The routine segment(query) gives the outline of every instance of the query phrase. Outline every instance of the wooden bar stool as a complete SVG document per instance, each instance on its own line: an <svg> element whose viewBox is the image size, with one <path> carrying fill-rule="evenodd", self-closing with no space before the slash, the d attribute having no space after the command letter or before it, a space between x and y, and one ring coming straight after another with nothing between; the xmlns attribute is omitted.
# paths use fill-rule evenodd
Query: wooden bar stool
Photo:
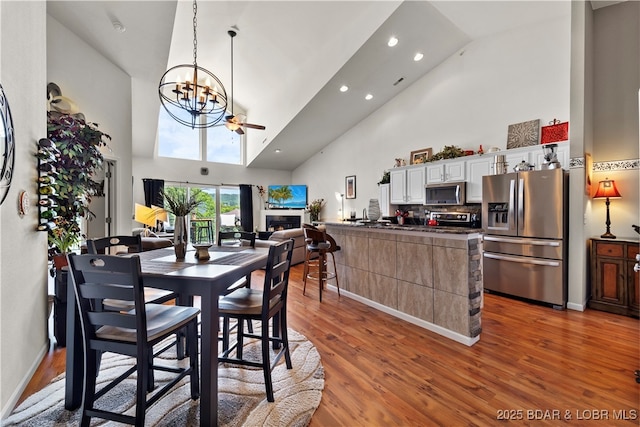
<svg viewBox="0 0 640 427"><path fill-rule="evenodd" d="M303 277L303 296L306 290L307 279L318 280L319 292L319 300L322 301L322 292L326 282L331 279L335 279L339 297L340 291L334 252L340 249L333 238L325 233L324 231L308 227L304 227L306 247L306 252ZM331 255L333 262L333 272L327 271L327 254ZM317 254L317 258L312 259L312 254Z"/></svg>

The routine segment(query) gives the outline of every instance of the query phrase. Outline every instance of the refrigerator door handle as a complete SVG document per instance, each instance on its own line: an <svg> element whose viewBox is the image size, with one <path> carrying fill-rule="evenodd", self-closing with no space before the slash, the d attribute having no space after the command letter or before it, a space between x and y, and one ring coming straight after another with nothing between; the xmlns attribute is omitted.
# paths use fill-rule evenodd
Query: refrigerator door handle
<svg viewBox="0 0 640 427"><path fill-rule="evenodd" d="M518 217L517 222L518 234L522 233L524 226L524 179L519 177L518 184L518 189L517 212Z"/></svg>
<svg viewBox="0 0 640 427"><path fill-rule="evenodd" d="M500 260L520 263L525 264L530 264L546 266L555 267L559 267L561 263L554 261L548 261L532 258L527 258L515 257L484 252L484 256L488 258Z"/></svg>
<svg viewBox="0 0 640 427"><path fill-rule="evenodd" d="M560 241L533 240L527 239L528 240L523 239L505 238L485 235L482 240L504 243L525 244L541 246L560 247Z"/></svg>

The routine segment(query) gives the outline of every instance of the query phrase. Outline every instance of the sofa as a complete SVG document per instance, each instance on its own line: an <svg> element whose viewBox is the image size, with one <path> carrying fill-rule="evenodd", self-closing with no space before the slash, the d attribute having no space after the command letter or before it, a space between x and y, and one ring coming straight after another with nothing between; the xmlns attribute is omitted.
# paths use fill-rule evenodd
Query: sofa
<svg viewBox="0 0 640 427"><path fill-rule="evenodd" d="M147 229L143 228L133 228L132 235L140 234L141 236L142 250L145 251L156 249L164 248L173 246L173 243L171 239L160 237L154 233Z"/></svg>
<svg viewBox="0 0 640 427"><path fill-rule="evenodd" d="M291 265L295 265L305 261L306 246L303 228L296 228L292 229L288 229L276 231L272 233L268 240L256 240L255 247L267 247L278 242L290 239L294 239L294 247L292 257Z"/></svg>

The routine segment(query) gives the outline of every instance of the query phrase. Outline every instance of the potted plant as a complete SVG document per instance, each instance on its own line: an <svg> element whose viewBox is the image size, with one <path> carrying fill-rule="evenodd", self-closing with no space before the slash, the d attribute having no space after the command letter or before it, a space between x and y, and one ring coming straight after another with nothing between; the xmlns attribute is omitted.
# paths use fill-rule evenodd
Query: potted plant
<svg viewBox="0 0 640 427"><path fill-rule="evenodd" d="M101 148L107 145L105 140L112 139L109 135L99 130L97 124L86 121L81 114L72 115L51 111L48 115L46 144L40 144L41 149L49 149L53 154L46 161L51 168L49 174L54 178L50 181L51 193L47 196L55 201L55 216L51 221L56 225L48 230L48 240L51 254L59 253L65 255L73 249L80 242L81 232L78 220L82 217L90 218L94 216L88 207L93 196L102 194L102 184L91 179L94 173L101 166L104 159Z"/></svg>
<svg viewBox="0 0 640 427"><path fill-rule="evenodd" d="M174 229L174 247L177 259L184 259L186 255L186 249L188 241L188 235L186 225L186 217L195 210L201 204L194 195L188 197L186 188L178 188L172 187L162 190L162 196L164 199L164 209L175 216Z"/></svg>

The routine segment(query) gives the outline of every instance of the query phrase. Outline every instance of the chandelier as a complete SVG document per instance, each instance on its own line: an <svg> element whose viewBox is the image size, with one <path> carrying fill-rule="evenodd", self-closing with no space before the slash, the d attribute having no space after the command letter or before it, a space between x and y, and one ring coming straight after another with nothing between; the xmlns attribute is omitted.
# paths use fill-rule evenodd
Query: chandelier
<svg viewBox="0 0 640 427"><path fill-rule="evenodd" d="M193 65L184 64L175 66L166 71L161 78L158 89L161 103L169 115L178 122L193 129L211 127L223 119L227 111L228 101L226 91L220 80L213 74L204 68L197 65L197 2L193 0Z"/></svg>

